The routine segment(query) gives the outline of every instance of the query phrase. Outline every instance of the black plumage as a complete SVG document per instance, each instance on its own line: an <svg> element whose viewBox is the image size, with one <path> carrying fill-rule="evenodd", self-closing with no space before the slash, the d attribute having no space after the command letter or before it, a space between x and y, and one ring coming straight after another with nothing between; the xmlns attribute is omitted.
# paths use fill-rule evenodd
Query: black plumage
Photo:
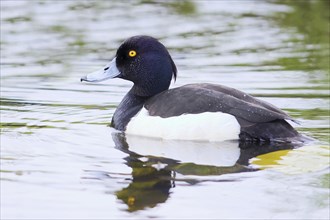
<svg viewBox="0 0 330 220"><path fill-rule="evenodd" d="M220 112L229 114L234 116L240 125L240 133L238 138L242 140L260 140L291 139L299 136L298 132L285 120L293 120L290 116L278 108L264 101L260 100L240 91L226 86L211 84L191 84L168 90L172 78L176 79L177 70L173 61L165 46L154 38L147 36L136 36L126 40L118 49L115 58L107 68L101 70L100 78L97 78L94 72L92 77L86 76L81 81L98 81L116 77L131 81L135 84L124 98L116 110L112 119L112 126L119 130L125 131L127 125L130 121L143 107L147 109L150 116L158 116L165 118L187 114L197 114L205 112Z"/></svg>
<svg viewBox="0 0 330 220"><path fill-rule="evenodd" d="M245 93L235 89L221 85L211 84L203 83L205 84L191 84L165 91L147 100L144 106L148 111L151 116L159 116L164 118L182 115L183 114L196 114L206 112L221 112L230 114L235 116L241 127L241 132L240 137L246 139L261 139L266 140L280 138L291 138L296 136L299 134L284 120L293 120L290 116L278 108L266 102L253 97Z"/></svg>

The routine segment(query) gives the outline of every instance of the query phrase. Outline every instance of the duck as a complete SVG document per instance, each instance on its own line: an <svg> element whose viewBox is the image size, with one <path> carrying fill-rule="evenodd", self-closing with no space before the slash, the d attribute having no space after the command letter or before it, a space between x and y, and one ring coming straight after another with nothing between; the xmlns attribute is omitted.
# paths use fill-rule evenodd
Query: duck
<svg viewBox="0 0 330 220"><path fill-rule="evenodd" d="M91 82L98 82L114 78L119 78L133 82L133 86L123 98L113 115L110 126L119 131L131 135L172 140L225 141L229 140L252 141L285 141L297 138L299 134L289 122L295 120L282 110L273 105L234 88L211 83L195 83L169 89L171 82L177 79L177 68L170 54L165 46L154 37L142 35L127 38L119 47L114 58L105 66L99 70L82 77L80 81Z"/></svg>

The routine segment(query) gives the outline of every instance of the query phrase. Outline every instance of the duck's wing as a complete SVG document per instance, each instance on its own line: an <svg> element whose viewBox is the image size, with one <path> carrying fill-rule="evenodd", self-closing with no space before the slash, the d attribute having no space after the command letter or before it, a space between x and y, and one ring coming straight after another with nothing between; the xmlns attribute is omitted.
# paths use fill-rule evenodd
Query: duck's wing
<svg viewBox="0 0 330 220"><path fill-rule="evenodd" d="M188 85L165 91L153 97L146 102L144 106L152 116L159 116L164 118L182 115L183 114L196 114L204 112L221 112L230 114L236 117L241 125L242 126L249 126L256 123L261 123L270 122L279 119L293 120L286 113L274 106L268 103L258 99L238 90L220 85L210 84L190 84Z"/></svg>

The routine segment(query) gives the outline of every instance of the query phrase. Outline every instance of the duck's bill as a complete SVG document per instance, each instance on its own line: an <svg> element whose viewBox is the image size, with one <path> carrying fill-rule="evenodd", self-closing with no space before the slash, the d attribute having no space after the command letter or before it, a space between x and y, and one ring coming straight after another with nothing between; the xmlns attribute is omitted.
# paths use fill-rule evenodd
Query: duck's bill
<svg viewBox="0 0 330 220"><path fill-rule="evenodd" d="M91 73L81 78L81 81L94 82L98 82L113 78L117 77L120 75L120 71L118 69L116 65L116 56L111 62L101 69L97 71Z"/></svg>

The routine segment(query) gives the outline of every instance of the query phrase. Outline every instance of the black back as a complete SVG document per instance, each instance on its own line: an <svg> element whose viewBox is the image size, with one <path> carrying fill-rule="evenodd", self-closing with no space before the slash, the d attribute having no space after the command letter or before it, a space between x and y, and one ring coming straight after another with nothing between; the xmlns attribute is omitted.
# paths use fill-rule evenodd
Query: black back
<svg viewBox="0 0 330 220"><path fill-rule="evenodd" d="M241 127L241 131L240 138L245 139L262 139L266 140L284 138L289 138L297 136L298 134L284 119L292 120L286 113L274 106L268 103L255 98L245 93L238 90L220 85L210 84L191 84L165 91L147 100L144 106L148 110L150 115L155 116L159 116L164 118L182 115L183 114L196 114L206 112L221 112L230 114L236 117Z"/></svg>

